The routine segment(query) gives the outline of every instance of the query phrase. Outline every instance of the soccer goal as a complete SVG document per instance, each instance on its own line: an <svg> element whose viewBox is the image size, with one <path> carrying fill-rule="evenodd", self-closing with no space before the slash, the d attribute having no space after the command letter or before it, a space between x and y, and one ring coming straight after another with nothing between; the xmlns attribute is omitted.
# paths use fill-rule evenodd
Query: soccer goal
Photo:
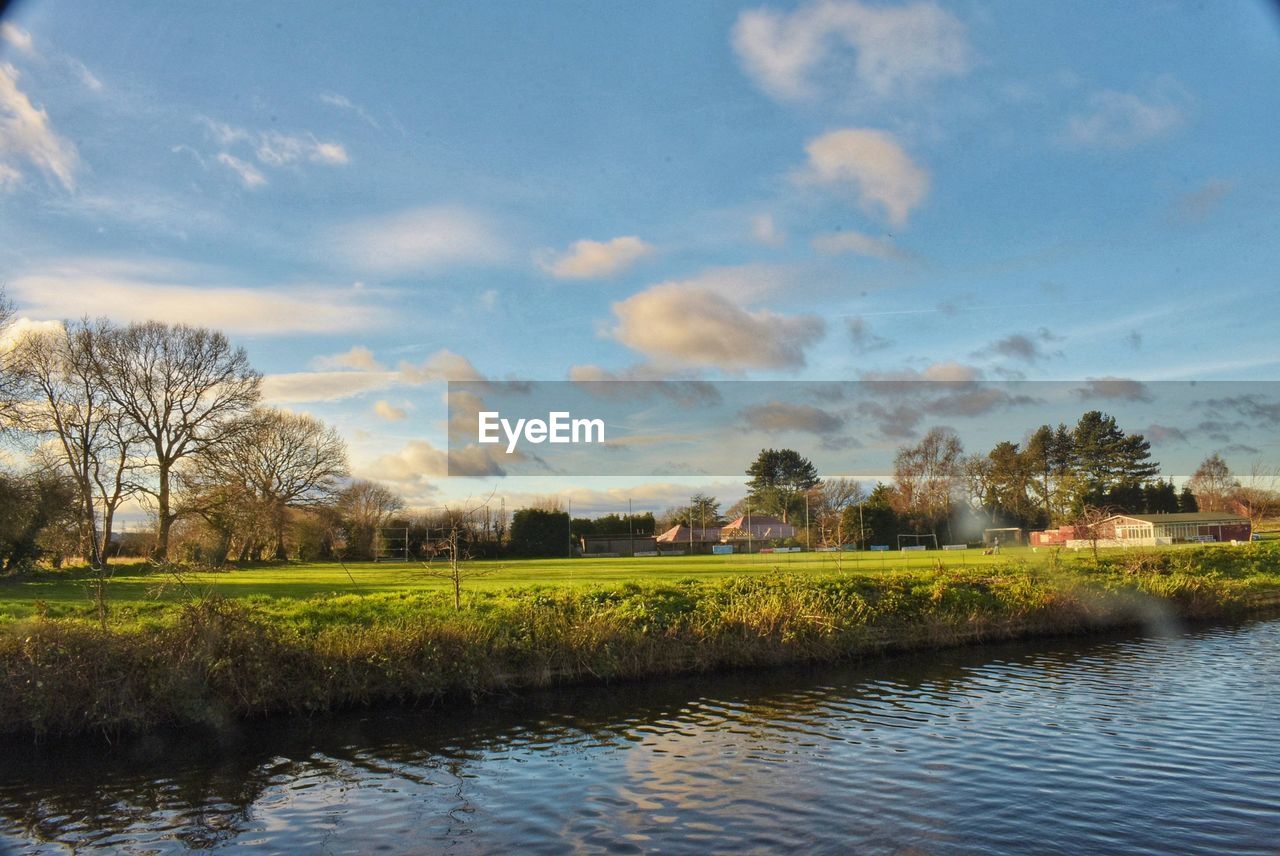
<svg viewBox="0 0 1280 856"><path fill-rule="evenodd" d="M409 531L407 527L381 527L376 530L373 546L373 558L375 562L391 561L396 562L409 562Z"/></svg>
<svg viewBox="0 0 1280 856"><path fill-rule="evenodd" d="M927 534L901 534L897 536L899 550L904 552L911 551L922 551L930 549L938 550L938 542L935 534L929 533Z"/></svg>
<svg viewBox="0 0 1280 856"><path fill-rule="evenodd" d="M1021 528L1012 527L1010 528L984 528L983 539L984 546L993 546L997 544L1004 546L1011 546L1023 544L1023 533Z"/></svg>

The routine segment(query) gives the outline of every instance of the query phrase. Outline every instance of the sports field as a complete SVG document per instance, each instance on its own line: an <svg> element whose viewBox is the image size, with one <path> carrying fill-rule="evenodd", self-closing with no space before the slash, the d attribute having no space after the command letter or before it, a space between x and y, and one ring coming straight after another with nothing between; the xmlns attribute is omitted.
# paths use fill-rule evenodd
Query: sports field
<svg viewBox="0 0 1280 856"><path fill-rule="evenodd" d="M657 583L779 573L884 575L905 571L967 569L1014 564L1049 567L1051 553L1024 548L1004 548L998 556L983 555L983 550L906 552L818 552L716 556L680 556L629 558L517 559L464 562L464 591L536 590L542 588L612 587L627 583ZM185 571L175 574L143 563L113 565L108 588L111 605L144 612L209 593L230 598L306 599L326 596L445 591L451 583L438 575L448 570L443 564L401 563L325 563L270 564L219 571ZM94 575L86 569L44 572L32 578L0 580L0 619L28 617L43 609L53 616L90 610ZM1088 552L1061 551L1059 561L1065 568L1090 556ZM1103 550L1103 555L1125 550Z"/></svg>

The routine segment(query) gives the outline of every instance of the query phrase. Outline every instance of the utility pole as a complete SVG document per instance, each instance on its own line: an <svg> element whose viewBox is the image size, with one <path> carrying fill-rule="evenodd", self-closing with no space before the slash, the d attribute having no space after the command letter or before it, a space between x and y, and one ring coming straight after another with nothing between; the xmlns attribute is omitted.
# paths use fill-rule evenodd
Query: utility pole
<svg viewBox="0 0 1280 856"><path fill-rule="evenodd" d="M809 515L809 493L805 492L805 518L806 540L806 550L811 549L811 535Z"/></svg>
<svg viewBox="0 0 1280 856"><path fill-rule="evenodd" d="M748 554L752 553L752 542L753 534L751 522L751 515L749 497L745 501L746 514L748 541Z"/></svg>
<svg viewBox="0 0 1280 856"><path fill-rule="evenodd" d="M634 529L632 505L632 501L630 497L628 499L628 521L630 546L632 557L635 557L634 542Z"/></svg>

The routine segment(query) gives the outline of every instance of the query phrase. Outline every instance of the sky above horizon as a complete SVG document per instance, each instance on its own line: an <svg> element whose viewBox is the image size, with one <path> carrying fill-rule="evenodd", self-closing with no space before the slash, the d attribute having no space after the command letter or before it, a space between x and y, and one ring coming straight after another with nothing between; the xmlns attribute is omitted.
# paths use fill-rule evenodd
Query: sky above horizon
<svg viewBox="0 0 1280 856"><path fill-rule="evenodd" d="M1280 16L1265 2L1032 4L1010 2L602 4L76 4L27 0L10 8L0 28L0 282L30 323L89 316L197 323L225 330L263 372L268 403L313 413L337 425L350 444L355 475L383 478L419 507L498 489L512 501L561 492L586 512L663 507L700 488L736 500L740 483L607 477L486 481L442 478L446 380L1014 380L1280 380L1275 302L1280 252ZM1231 445L1196 432L1198 413L1157 441L1211 451ZM822 439L799 425L772 426L760 445L816 446ZM1035 424L1000 410L1014 440Z"/></svg>

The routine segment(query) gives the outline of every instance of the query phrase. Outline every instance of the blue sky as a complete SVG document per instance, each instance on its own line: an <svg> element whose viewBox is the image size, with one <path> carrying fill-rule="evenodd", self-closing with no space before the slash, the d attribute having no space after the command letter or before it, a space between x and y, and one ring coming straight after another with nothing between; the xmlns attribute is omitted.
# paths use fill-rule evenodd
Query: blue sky
<svg viewBox="0 0 1280 856"><path fill-rule="evenodd" d="M1280 19L1268 3L977 3L320 4L90 5L26 0L8 13L0 45L0 280L32 323L88 314L202 323L228 330L265 374L269 401L331 419L350 441L356 473L386 478L422 506L477 491L476 483L441 479L445 380L662 378L843 380L906 375L960 379L1274 380L1280 371L1275 299L1280 258ZM581 508L608 508L628 493L658 507L688 492L687 483L596 478L587 483L509 479L501 488L514 498L567 490ZM803 448L805 436L766 438Z"/></svg>

